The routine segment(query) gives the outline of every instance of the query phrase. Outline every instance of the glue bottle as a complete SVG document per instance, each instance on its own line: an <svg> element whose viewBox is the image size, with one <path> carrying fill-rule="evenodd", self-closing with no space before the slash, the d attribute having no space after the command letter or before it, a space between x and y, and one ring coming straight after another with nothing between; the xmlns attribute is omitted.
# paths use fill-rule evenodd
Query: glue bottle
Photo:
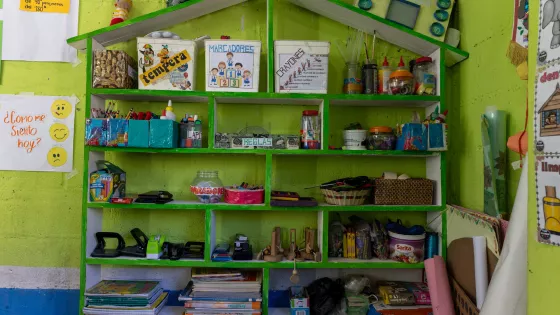
<svg viewBox="0 0 560 315"><path fill-rule="evenodd" d="M199 115L194 115L194 136L193 147L197 148L201 148L202 146L202 123L198 116Z"/></svg>
<svg viewBox="0 0 560 315"><path fill-rule="evenodd" d="M377 94L389 94L389 88L388 83L391 73L393 72L389 64L386 55L383 62L383 63L378 72L379 80L378 78L379 83L378 88L379 86L379 93Z"/></svg>
<svg viewBox="0 0 560 315"><path fill-rule="evenodd" d="M170 99L168 102L168 105L165 110L165 115L168 120L172 120L174 121L176 120L176 116L173 111L172 102Z"/></svg>

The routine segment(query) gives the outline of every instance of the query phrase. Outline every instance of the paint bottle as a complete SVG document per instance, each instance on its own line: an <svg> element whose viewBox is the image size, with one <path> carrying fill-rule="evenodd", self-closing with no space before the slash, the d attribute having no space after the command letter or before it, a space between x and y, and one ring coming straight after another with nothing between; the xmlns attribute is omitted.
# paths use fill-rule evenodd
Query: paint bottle
<svg viewBox="0 0 560 315"><path fill-rule="evenodd" d="M390 76L393 71L388 62L387 57L385 57L381 68L379 69L378 74L378 82L379 93L377 94L389 94L389 90L388 83Z"/></svg>
<svg viewBox="0 0 560 315"><path fill-rule="evenodd" d="M546 195L543 199L543 204L545 220L545 227L551 234L560 235L560 199L557 198L556 193L556 187L552 186L545 186Z"/></svg>
<svg viewBox="0 0 560 315"><path fill-rule="evenodd" d="M193 147L196 148L202 148L202 122L199 118L198 115L194 115L194 132L193 137L194 135Z"/></svg>
<svg viewBox="0 0 560 315"><path fill-rule="evenodd" d="M173 111L172 102L170 99L168 102L168 105L165 110L165 116L166 116L168 120L172 120L174 121L176 120L176 116Z"/></svg>

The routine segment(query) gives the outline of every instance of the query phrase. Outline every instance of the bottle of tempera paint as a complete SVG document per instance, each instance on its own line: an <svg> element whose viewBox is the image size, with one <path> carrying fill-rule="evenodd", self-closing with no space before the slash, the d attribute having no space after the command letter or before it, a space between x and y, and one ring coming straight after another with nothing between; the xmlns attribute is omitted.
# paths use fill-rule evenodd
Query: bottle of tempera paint
<svg viewBox="0 0 560 315"><path fill-rule="evenodd" d="M387 57L385 57L383 62L382 67L379 68L378 75L379 79L378 80L378 90L379 94L389 94L389 90L388 83L390 76L393 71L388 62Z"/></svg>
<svg viewBox="0 0 560 315"><path fill-rule="evenodd" d="M556 193L556 187L552 186L545 186L546 195L543 199L543 204L545 220L545 228L551 233L556 235L560 235L560 199L557 198Z"/></svg>

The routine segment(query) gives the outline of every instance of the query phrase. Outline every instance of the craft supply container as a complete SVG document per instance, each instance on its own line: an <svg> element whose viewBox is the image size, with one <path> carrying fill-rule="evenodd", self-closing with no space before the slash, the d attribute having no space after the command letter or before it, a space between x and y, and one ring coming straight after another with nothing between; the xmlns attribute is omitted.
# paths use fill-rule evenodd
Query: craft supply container
<svg viewBox="0 0 560 315"><path fill-rule="evenodd" d="M138 85L140 90L165 90L188 91L195 90L196 78L195 80L196 70L197 47L194 41L180 40L165 38L138 37L137 40L138 62Z"/></svg>
<svg viewBox="0 0 560 315"><path fill-rule="evenodd" d="M367 135L367 131L365 130L345 130L343 131L343 135L344 145L346 150L366 150L366 146L364 145L366 140Z"/></svg>
<svg viewBox="0 0 560 315"><path fill-rule="evenodd" d="M360 78L358 74L358 64L354 62L346 63L346 75L344 80L343 91L346 94L362 94L362 84Z"/></svg>
<svg viewBox="0 0 560 315"><path fill-rule="evenodd" d="M93 59L92 80L93 88L106 88L129 89L134 89L137 87L138 83L137 65L135 60L124 51L114 50L93 50Z"/></svg>
<svg viewBox="0 0 560 315"><path fill-rule="evenodd" d="M389 250L390 258L396 261L406 263L411 263L411 264L423 262L424 258L424 254L425 234L417 235L406 235L388 231L389 239Z"/></svg>
<svg viewBox="0 0 560 315"><path fill-rule="evenodd" d="M86 145L91 146L107 146L107 128L108 119L104 118L90 118L86 119L85 142Z"/></svg>
<svg viewBox="0 0 560 315"><path fill-rule="evenodd" d="M176 148L178 141L178 123L172 120L154 119L150 120L149 145L152 148Z"/></svg>
<svg viewBox="0 0 560 315"><path fill-rule="evenodd" d="M145 148L149 147L149 124L150 126L149 120L129 120L128 123L129 127L128 138L128 146L131 147Z"/></svg>
<svg viewBox="0 0 560 315"><path fill-rule="evenodd" d="M413 94L414 90L414 78L412 74L407 70L397 70L390 75L389 83L388 81L390 94L395 95L408 95Z"/></svg>
<svg viewBox="0 0 560 315"><path fill-rule="evenodd" d="M401 135L397 139L397 143L396 150L413 151L427 151L428 126L427 128L426 125L419 123L406 123L402 127Z"/></svg>
<svg viewBox="0 0 560 315"><path fill-rule="evenodd" d="M327 94L328 74L328 65L330 49L330 43L322 41L295 41L281 40L274 42L275 66L275 91L278 93L296 93L323 94Z"/></svg>
<svg viewBox="0 0 560 315"><path fill-rule="evenodd" d="M328 189L320 189L325 198L326 203L333 205L363 205L368 198L369 198L371 194L371 190L367 189L367 190L340 191L340 192Z"/></svg>
<svg viewBox="0 0 560 315"><path fill-rule="evenodd" d="M433 72L433 66L431 57L422 57L417 59L413 67L413 73L415 84L415 94L422 95L436 95L436 77Z"/></svg>
<svg viewBox="0 0 560 315"><path fill-rule="evenodd" d="M107 126L107 147L128 147L128 133L129 121L125 119L108 119Z"/></svg>
<svg viewBox="0 0 560 315"><path fill-rule="evenodd" d="M210 40L206 40L205 43L206 82L205 80L206 91L239 92L258 92L261 46L261 41Z"/></svg>
<svg viewBox="0 0 560 315"><path fill-rule="evenodd" d="M317 150L321 149L321 119L317 110L307 110L302 112L301 127L301 149L310 149Z"/></svg>
<svg viewBox="0 0 560 315"><path fill-rule="evenodd" d="M368 145L367 146L368 150L394 150L396 145L396 137L393 133L392 128L385 126L378 126L376 127L370 127L369 134L367 140Z"/></svg>
<svg viewBox="0 0 560 315"><path fill-rule="evenodd" d="M223 184L218 175L218 171L198 171L197 176L191 184L190 189L193 194L197 196L200 202L205 203L216 203L221 202L222 198L224 194L224 188Z"/></svg>
<svg viewBox="0 0 560 315"><path fill-rule="evenodd" d="M362 67L362 78L363 94L378 94L379 90L379 80L378 67L376 63L369 64L364 64Z"/></svg>
<svg viewBox="0 0 560 315"><path fill-rule="evenodd" d="M448 141L447 136L448 124L428 124L428 146L427 151L448 151Z"/></svg>
<svg viewBox="0 0 560 315"><path fill-rule="evenodd" d="M264 189L250 190L240 190L233 187L225 187L225 202L229 204L260 204L264 203Z"/></svg>
<svg viewBox="0 0 560 315"><path fill-rule="evenodd" d="M202 148L202 124L196 124L193 122L188 123L181 123L179 126L180 132L179 143L179 147L184 148Z"/></svg>
<svg viewBox="0 0 560 315"><path fill-rule="evenodd" d="M374 203L377 205L433 205L434 185L434 181L427 179L376 179L374 185Z"/></svg>

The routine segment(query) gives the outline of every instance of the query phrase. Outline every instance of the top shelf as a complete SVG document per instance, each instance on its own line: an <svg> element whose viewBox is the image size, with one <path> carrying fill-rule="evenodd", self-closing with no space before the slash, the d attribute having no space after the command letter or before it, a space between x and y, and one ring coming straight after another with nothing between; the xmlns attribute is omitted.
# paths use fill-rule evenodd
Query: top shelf
<svg viewBox="0 0 560 315"><path fill-rule="evenodd" d="M292 3L351 27L362 30L372 35L375 30L379 37L388 42L404 48L420 55L430 55L439 49L445 49L445 65L450 67L468 58L468 53L393 22L345 3L340 0L288 0ZM105 47L132 39L137 37L141 37L155 30L159 30L221 10L241 3L248 0L191 0L185 3L146 14L109 27L102 28L92 32L73 37L67 40L68 44L80 50L87 49L87 38L92 38L100 44Z"/></svg>

